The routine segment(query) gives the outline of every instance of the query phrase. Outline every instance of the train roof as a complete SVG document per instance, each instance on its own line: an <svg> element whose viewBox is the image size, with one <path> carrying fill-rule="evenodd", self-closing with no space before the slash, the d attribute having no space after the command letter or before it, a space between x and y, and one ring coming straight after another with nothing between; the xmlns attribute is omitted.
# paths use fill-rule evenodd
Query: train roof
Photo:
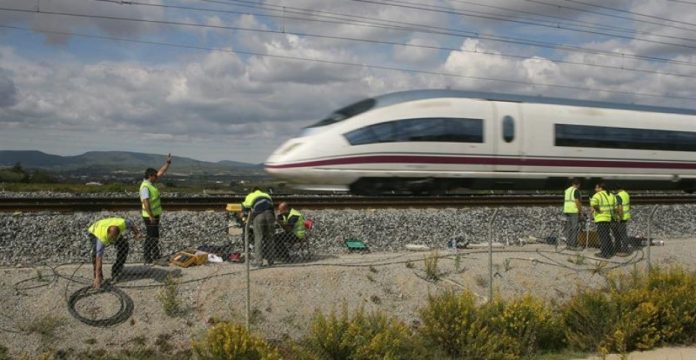
<svg viewBox="0 0 696 360"><path fill-rule="evenodd" d="M406 102L438 98L462 98L492 101L560 105L636 111L688 115L696 115L696 110L642 105L614 103L597 101L557 98L550 97L518 95L458 90L445 90L429 89L427 90L412 90L387 94L365 99L335 111L331 115L315 124L309 126L305 129L317 128L342 121L367 111Z"/></svg>
<svg viewBox="0 0 696 360"><path fill-rule="evenodd" d="M650 112L668 113L690 115L696 115L696 110L655 106L628 104L586 100L569 99L539 96L532 96L470 91L458 90L433 90L412 90L387 94L375 97L375 108L387 106L409 101L446 97L479 99L493 101L546 104L601 108L627 110Z"/></svg>

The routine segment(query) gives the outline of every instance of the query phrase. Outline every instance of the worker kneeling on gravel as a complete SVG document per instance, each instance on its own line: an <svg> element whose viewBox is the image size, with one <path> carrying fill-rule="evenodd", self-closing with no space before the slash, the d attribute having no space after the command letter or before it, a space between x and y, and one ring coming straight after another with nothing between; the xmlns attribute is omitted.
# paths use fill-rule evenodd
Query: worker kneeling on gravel
<svg viewBox="0 0 696 360"><path fill-rule="evenodd" d="M112 282L118 281L127 258L129 250L128 242L123 236L128 229L134 232L135 238L140 239L140 234L138 229L132 221L117 217L113 217L100 220L92 224L88 229L91 246L91 252L94 274L94 288L100 288L103 280L102 263L103 255L106 247L113 244L116 246L117 252L116 260L112 267L111 276Z"/></svg>
<svg viewBox="0 0 696 360"><path fill-rule="evenodd" d="M290 260L289 250L288 247L292 244L300 242L305 238L306 232L304 222L305 224L305 218L300 212L291 207L285 202L281 202L278 207L277 223L282 227L283 231L282 233L276 235L276 243L279 252L278 256L286 261Z"/></svg>

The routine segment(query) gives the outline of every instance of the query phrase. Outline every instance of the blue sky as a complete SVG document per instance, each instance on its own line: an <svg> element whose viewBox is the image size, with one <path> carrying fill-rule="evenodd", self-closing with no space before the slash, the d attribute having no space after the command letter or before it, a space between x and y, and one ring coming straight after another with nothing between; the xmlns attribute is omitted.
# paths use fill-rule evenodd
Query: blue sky
<svg viewBox="0 0 696 360"><path fill-rule="evenodd" d="M227 160L262 162L279 144L337 108L366 97L402 90L447 88L696 108L696 94L692 84L696 74L696 2L671 0L634 1L554 0L378 0L137 0L0 0L0 149L35 150L70 156L93 150L118 150L171 154L212 161Z"/></svg>

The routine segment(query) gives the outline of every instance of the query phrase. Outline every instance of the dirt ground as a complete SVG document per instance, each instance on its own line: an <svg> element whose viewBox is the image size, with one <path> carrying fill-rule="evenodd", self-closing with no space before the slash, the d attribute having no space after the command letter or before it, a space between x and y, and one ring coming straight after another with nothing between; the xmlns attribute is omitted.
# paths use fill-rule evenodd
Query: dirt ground
<svg viewBox="0 0 696 360"><path fill-rule="evenodd" d="M48 350L120 349L147 346L171 349L185 349L197 338L203 335L212 322L226 319L244 323L246 319L246 264L223 263L184 268L130 264L125 267L128 279L117 284L132 300L134 310L121 323L107 327L88 326L74 318L68 310L67 299L79 289L90 284L91 266L84 264L68 264L55 267L13 268L0 269L0 296L4 303L0 324L0 343L9 349L11 355L35 355ZM427 302L428 296L449 289L470 289L482 302L487 300L489 292L489 258L485 247L440 251L437 268L439 281L429 280L424 268L424 258L432 252L366 253L346 253L339 256L316 256L312 261L251 270L250 275L250 321L252 330L270 339L299 338L303 336L314 313L338 310L344 305L351 309L362 306L367 310L377 309L399 317L408 324L418 326L418 312ZM646 270L647 251L636 251L633 255L604 262L593 258L596 249L574 252L543 244L495 248L493 259L493 290L506 297L529 293L553 302L561 302L573 294L579 286L600 286L605 283L602 273L614 268L620 271ZM692 270L696 269L696 239L667 239L664 246L650 247L652 266L681 265ZM103 293L79 300L75 307L85 318L107 318L117 313L121 305L113 293ZM628 359L696 359L696 348L674 348L631 354ZM163 285L170 276L175 279L180 310L173 316L167 315L162 301Z"/></svg>

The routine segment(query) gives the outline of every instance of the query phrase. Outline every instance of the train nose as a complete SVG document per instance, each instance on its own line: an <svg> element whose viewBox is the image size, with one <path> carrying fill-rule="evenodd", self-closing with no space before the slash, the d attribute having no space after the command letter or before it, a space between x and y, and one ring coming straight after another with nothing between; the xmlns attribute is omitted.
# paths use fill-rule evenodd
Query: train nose
<svg viewBox="0 0 696 360"><path fill-rule="evenodd" d="M295 139L290 139L274 151L267 159L264 164L266 172L275 175L282 175L287 171L283 170L290 164L298 160L294 154L302 146L302 142Z"/></svg>

